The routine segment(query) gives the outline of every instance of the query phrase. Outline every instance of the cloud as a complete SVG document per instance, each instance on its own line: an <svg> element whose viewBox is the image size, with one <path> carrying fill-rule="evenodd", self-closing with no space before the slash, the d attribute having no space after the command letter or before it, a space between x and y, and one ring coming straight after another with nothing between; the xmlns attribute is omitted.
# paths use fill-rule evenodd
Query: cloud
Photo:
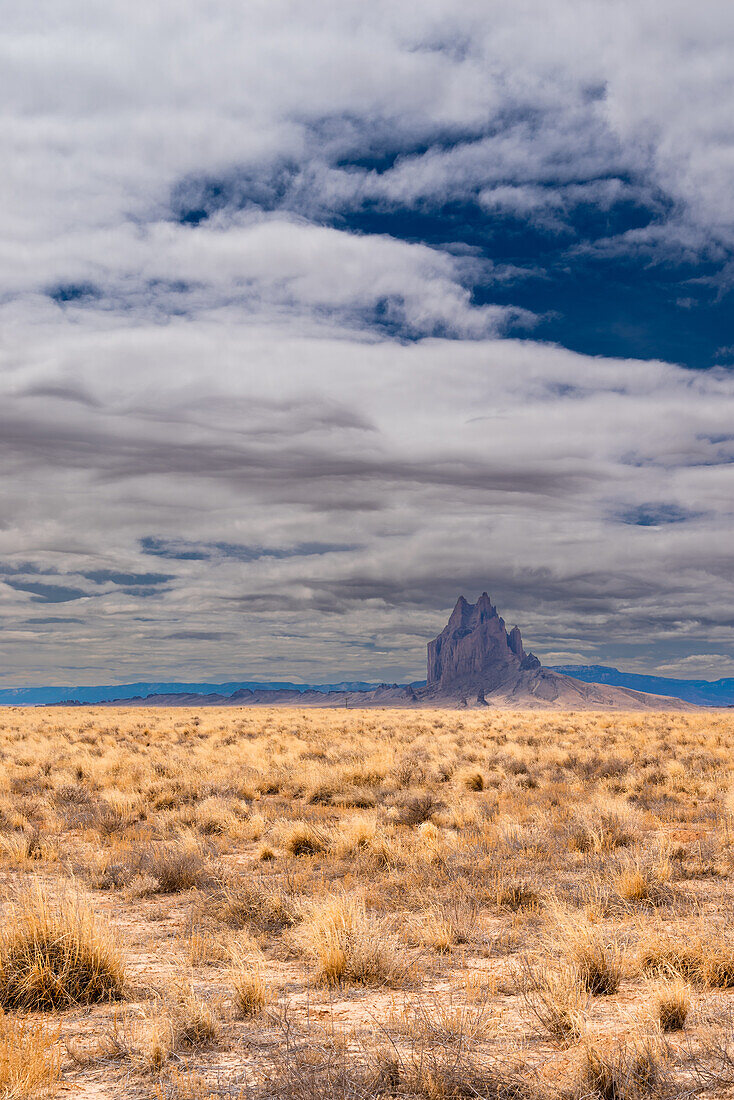
<svg viewBox="0 0 734 1100"><path fill-rule="evenodd" d="M152 0L143 24L116 0L94 14L77 0L45 0L8 14L3 42L0 208L0 452L7 475L0 490L3 625L18 632L4 674L15 681L53 679L69 660L66 624L39 633L30 626L37 603L74 602L74 659L93 679L299 677L420 677L425 640L438 630L459 589L474 595L485 588L537 651L672 662L712 646L722 660L733 651L731 562L732 375L722 366L693 373L675 364L726 361L734 222L730 67L734 14L722 1L700 8L648 0L491 3L434 1L418 6L277 0L249 6L218 0L185 19L169 0Z"/></svg>

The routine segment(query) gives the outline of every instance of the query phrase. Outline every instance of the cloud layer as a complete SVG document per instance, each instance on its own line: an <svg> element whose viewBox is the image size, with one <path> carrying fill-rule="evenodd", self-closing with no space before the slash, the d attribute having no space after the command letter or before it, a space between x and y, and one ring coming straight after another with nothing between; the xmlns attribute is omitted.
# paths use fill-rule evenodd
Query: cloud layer
<svg viewBox="0 0 734 1100"><path fill-rule="evenodd" d="M0 595L7 683L183 678L410 678L422 675L423 646L460 590L470 596L486 587L538 652L675 671L691 653L724 675L733 651L731 541L734 387L729 317L734 225L731 59L734 14L726 4L570 2L382 4L212 3L185 20L178 4L154 0L142 17L114 0L93 14L76 0L57 0L10 14L3 35L0 212L0 451L7 474L0 494Z"/></svg>

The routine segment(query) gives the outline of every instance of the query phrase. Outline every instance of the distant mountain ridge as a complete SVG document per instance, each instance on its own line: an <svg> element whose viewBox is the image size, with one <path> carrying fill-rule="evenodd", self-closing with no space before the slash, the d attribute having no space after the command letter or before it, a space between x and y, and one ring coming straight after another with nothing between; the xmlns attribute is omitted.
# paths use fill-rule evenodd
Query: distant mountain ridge
<svg viewBox="0 0 734 1100"><path fill-rule="evenodd" d="M723 678L713 681L680 679L625 672L609 666L595 665L566 665L552 667L554 671L570 676L583 682L630 688L638 691L665 696L673 696L697 705L708 706L734 706L734 678Z"/></svg>
<svg viewBox="0 0 734 1100"><path fill-rule="evenodd" d="M377 688L379 684L360 681L344 681L332 684L299 684L290 682L234 681L222 683L194 683L160 681L156 682L140 682L118 685L74 686L47 686L0 689L0 705L49 705L70 701L87 704L101 703L113 698L122 700L157 695L215 695L229 696L240 690L265 691L275 691L284 690L297 692L368 691Z"/></svg>

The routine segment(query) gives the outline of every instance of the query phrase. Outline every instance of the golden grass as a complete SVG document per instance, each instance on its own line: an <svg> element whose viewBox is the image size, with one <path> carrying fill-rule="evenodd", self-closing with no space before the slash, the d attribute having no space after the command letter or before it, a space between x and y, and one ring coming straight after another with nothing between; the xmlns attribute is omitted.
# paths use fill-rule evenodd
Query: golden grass
<svg viewBox="0 0 734 1100"><path fill-rule="evenodd" d="M678 1031L683 1028L690 1011L691 1003L690 991L686 984L678 980L666 983L657 990L652 1000L651 1007L653 1018L659 1023L661 1030L665 1032Z"/></svg>
<svg viewBox="0 0 734 1100"><path fill-rule="evenodd" d="M362 984L392 984L405 972L406 960L402 959L395 936L386 928L384 922L368 915L363 897L338 893L314 905L304 923L300 934L304 952L315 964L315 975L317 982L331 986L347 983Z"/></svg>
<svg viewBox="0 0 734 1100"><path fill-rule="evenodd" d="M121 997L125 986L125 965L109 930L96 919L91 910L77 894L67 894L55 903L39 885L21 893L13 904L0 933L0 1004L4 1009L47 1010L74 1005L85 1005Z"/></svg>
<svg viewBox="0 0 734 1100"><path fill-rule="evenodd" d="M0 1096L12 1100L38 1100L52 1093L61 1076L61 1054L58 1041L58 1031L36 1021L14 1019L7 1016L0 1017Z"/></svg>
<svg viewBox="0 0 734 1100"><path fill-rule="evenodd" d="M619 714L380 710L9 708L0 711L0 998L6 1069L0 1096L40 1096L61 1080L70 1095L158 1096L167 1100L265 1099L298 1100L393 1095L438 1100L490 1095L496 1100L626 1100L661 1095L723 1095L734 1086L734 1014L727 1008L734 981L734 939L726 917L734 908L733 713Z"/></svg>
<svg viewBox="0 0 734 1100"><path fill-rule="evenodd" d="M230 980L234 993L234 999L237 1011L243 1017L259 1016L273 999L274 991L266 976L265 969L262 961L234 950L232 954L230 973Z"/></svg>

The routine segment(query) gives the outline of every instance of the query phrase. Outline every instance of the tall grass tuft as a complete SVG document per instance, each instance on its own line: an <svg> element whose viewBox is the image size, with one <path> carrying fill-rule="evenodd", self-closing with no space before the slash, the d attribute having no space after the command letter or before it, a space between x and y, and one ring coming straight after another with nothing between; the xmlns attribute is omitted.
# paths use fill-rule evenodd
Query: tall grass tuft
<svg viewBox="0 0 734 1100"><path fill-rule="evenodd" d="M73 1005L88 1004L120 998L125 982L125 966L109 929L98 921L89 907L77 895L66 895L54 903L40 886L36 885L20 895L7 916L0 937L0 1005L6 1009L47 1011Z"/></svg>
<svg viewBox="0 0 734 1100"><path fill-rule="evenodd" d="M305 949L315 962L317 980L324 985L333 986L344 983L365 984L389 984L397 980L403 970L395 939L381 922L367 914L363 898L344 894L334 896L314 907L302 930L302 940Z"/></svg>
<svg viewBox="0 0 734 1100"><path fill-rule="evenodd" d="M57 1040L59 1035L40 1023L3 1016L0 1020L0 1096L13 1100L36 1100L49 1094L60 1077L60 1052Z"/></svg>

